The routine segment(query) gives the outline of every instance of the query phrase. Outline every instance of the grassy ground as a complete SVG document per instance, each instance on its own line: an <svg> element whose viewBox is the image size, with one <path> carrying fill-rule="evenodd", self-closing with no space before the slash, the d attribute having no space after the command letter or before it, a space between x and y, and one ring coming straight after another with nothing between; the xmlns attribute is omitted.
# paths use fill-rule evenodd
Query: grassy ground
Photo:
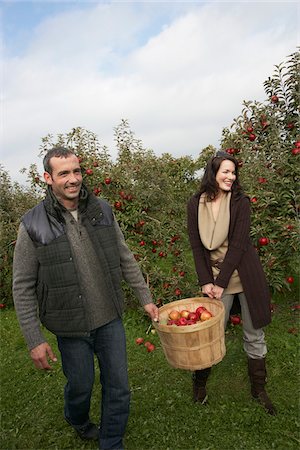
<svg viewBox="0 0 300 450"><path fill-rule="evenodd" d="M129 372L132 395L131 412L125 439L125 450L218 450L234 449L241 450L300 449L299 423L299 312L292 309L295 299L288 300L278 300L271 325L266 330L269 352L267 361L269 374L268 391L278 410L277 417L271 417L250 397L245 355L242 349L242 335L240 326L228 326L226 337L227 354L223 361L214 367L208 383L209 403L206 407L191 402L191 373L171 368L166 361L157 335L146 334L149 323L140 311L127 311L124 318L127 333ZM78 438L62 418L64 377L59 362L55 366L54 370L48 373L37 371L29 359L13 310L1 311L1 449L97 449L97 443L85 443ZM101 393L97 376L90 417L95 421L99 419L98 408ZM146 337L156 345L154 353L147 353L145 347L135 345L135 337ZM51 344L56 349L55 338L46 332Z"/></svg>

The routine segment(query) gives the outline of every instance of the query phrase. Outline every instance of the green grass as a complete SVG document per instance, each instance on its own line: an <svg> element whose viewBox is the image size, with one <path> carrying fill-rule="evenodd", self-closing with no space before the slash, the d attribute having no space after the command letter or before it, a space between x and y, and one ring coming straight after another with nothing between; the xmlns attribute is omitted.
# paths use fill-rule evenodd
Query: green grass
<svg viewBox="0 0 300 450"><path fill-rule="evenodd" d="M145 335L150 323L140 311L127 310L124 319L127 334L129 373L132 394L130 418L125 439L125 450L218 450L234 449L241 450L299 449L300 444L299 427L299 312L291 310L291 305L298 301L294 299L282 300L274 311L272 323L266 330L269 353L267 358L269 379L267 390L278 410L278 415L274 417L267 415L261 406L251 399L246 366L246 357L242 348L242 327L227 326L226 339L227 353L223 361L214 367L208 383L209 403L206 407L191 401L191 372L171 368L166 361L157 334ZM97 449L97 443L82 442L63 420L63 387L65 382L60 363L56 363L52 372L44 373L36 370L30 360L13 310L1 311L1 449ZM91 410L91 419L97 422L101 392L97 375ZM146 337L156 345L156 350L149 354L144 347L134 344L137 336ZM50 333L46 334L57 353L55 339ZM294 327L298 334L287 332Z"/></svg>

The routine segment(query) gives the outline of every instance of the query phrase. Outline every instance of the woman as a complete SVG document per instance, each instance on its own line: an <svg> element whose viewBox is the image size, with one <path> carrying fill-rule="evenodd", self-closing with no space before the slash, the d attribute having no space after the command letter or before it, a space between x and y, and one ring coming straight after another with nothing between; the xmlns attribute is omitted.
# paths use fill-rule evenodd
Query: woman
<svg viewBox="0 0 300 450"><path fill-rule="evenodd" d="M266 368L265 359L267 351L263 327L269 324L271 319L269 290L259 257L250 240L250 203L248 197L244 195L238 179L238 165L236 159L224 152L219 152L208 162L199 191L188 201L188 230L190 242L193 253L196 270L203 294L222 301L225 307L225 328L227 323L235 294L240 302L242 316L244 349L248 359L248 372L251 384L251 395L263 405L269 414L275 415L276 411L265 390L266 378ZM194 400L203 403L207 400L206 384L211 368L195 371L193 375L193 386Z"/></svg>

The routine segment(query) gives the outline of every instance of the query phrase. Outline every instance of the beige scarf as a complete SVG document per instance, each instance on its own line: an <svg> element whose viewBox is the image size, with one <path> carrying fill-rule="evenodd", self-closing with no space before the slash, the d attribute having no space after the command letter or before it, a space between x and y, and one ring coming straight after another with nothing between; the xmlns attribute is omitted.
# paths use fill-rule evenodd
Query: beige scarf
<svg viewBox="0 0 300 450"><path fill-rule="evenodd" d="M198 224L201 241L206 248L211 251L217 249L222 246L228 235L230 218L230 207L231 191L222 196L218 216L216 220L214 220L211 201L207 201L205 194L202 194L199 201L198 216Z"/></svg>

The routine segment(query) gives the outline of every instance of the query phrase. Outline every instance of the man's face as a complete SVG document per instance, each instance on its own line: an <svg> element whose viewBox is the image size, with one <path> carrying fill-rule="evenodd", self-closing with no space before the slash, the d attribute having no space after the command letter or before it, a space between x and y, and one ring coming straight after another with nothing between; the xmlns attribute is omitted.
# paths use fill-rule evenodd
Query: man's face
<svg viewBox="0 0 300 450"><path fill-rule="evenodd" d="M52 168L52 175L45 171L44 176L46 183L52 187L53 192L58 199L66 208L74 206L74 201L78 200L82 182L82 177L81 170L77 156L71 154L67 157L52 157L50 160L50 164Z"/></svg>

